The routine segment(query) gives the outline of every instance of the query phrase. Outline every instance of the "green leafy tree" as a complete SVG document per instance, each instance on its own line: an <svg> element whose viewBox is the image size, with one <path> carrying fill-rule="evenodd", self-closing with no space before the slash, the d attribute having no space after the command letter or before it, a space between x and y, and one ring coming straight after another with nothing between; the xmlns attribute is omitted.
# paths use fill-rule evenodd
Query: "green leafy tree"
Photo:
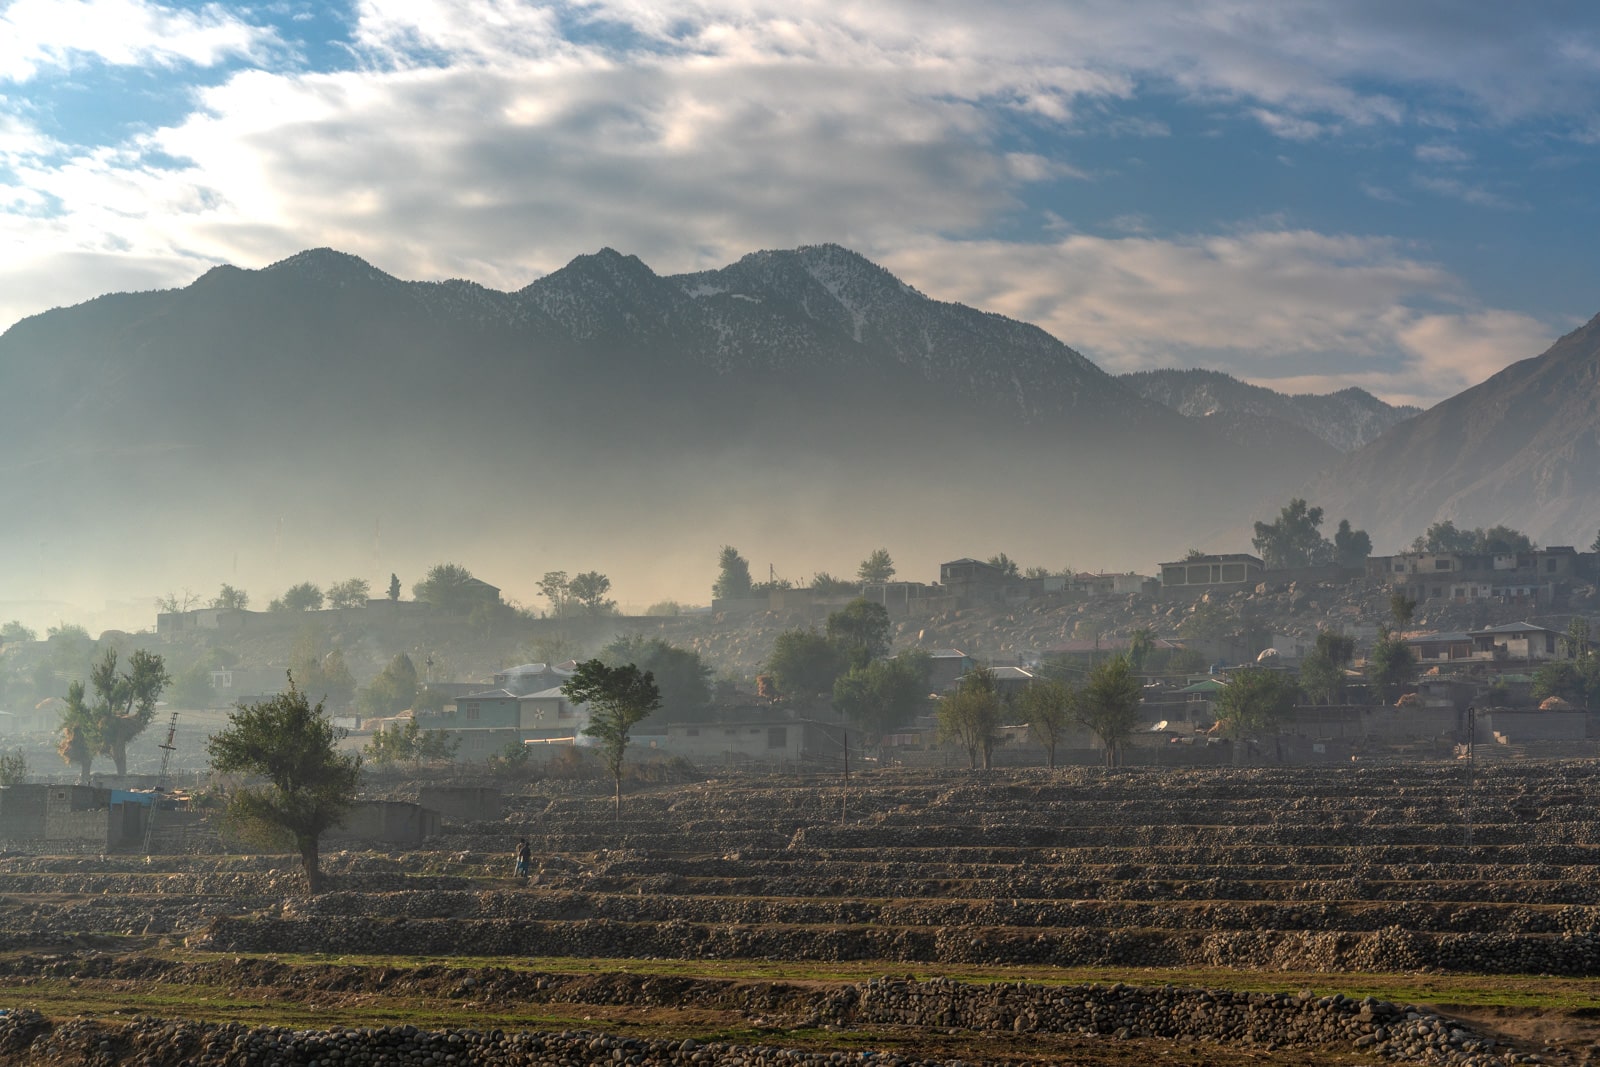
<svg viewBox="0 0 1600 1067"><path fill-rule="evenodd" d="M578 573L572 578L568 588L571 597L588 615L601 615L614 613L617 603L604 597L611 587L611 581L607 576L596 571Z"/></svg>
<svg viewBox="0 0 1600 1067"><path fill-rule="evenodd" d="M632 728L660 707L660 694L650 673L641 671L632 664L609 668L600 659L591 659L579 665L575 674L562 687L563 694L572 702L587 705L590 723L582 732L598 741L602 756L614 783L614 815L620 821L624 756Z"/></svg>
<svg viewBox="0 0 1600 1067"><path fill-rule="evenodd" d="M467 614L486 600L486 594L482 585L476 582L473 575L464 567L454 563L442 563L430 568L424 579L412 586L415 599L447 612Z"/></svg>
<svg viewBox="0 0 1600 1067"><path fill-rule="evenodd" d="M1506 554L1527 552L1533 550L1533 542L1526 534L1503 525L1497 525L1486 530L1474 531L1476 543L1474 547L1477 552L1484 554Z"/></svg>
<svg viewBox="0 0 1600 1067"><path fill-rule="evenodd" d="M861 588L861 582L844 579L836 578L827 572L816 572L810 584L810 589L819 596L833 596L854 595L859 593Z"/></svg>
<svg viewBox="0 0 1600 1067"><path fill-rule="evenodd" d="M320 626L312 625L302 629L291 652L289 672L297 679L301 690L317 697L318 701L336 709L347 709L355 698L357 685L341 650L337 648L329 648L325 631Z"/></svg>
<svg viewBox="0 0 1600 1067"><path fill-rule="evenodd" d="M81 685L77 687L76 709L70 692L64 730L70 722L85 714L92 719L92 725L80 732L85 739L92 737L96 755L111 756L119 776L126 774L126 745L149 726L159 696L170 680L161 656L139 649L129 657L127 671L118 671L119 658L115 648L108 648L89 673L95 703L82 708L84 694ZM85 770L88 764L74 760Z"/></svg>
<svg viewBox="0 0 1600 1067"><path fill-rule="evenodd" d="M327 595L329 606L340 609L363 607L370 595L370 583L364 578L353 577L344 581L335 583L330 586Z"/></svg>
<svg viewBox="0 0 1600 1067"><path fill-rule="evenodd" d="M1551 697L1556 697L1578 706L1586 706L1589 698L1589 681L1580 663L1569 660L1559 660L1544 663L1534 672L1532 694L1534 700L1540 702Z"/></svg>
<svg viewBox="0 0 1600 1067"><path fill-rule="evenodd" d="M91 779L93 758L100 752L102 719L86 704L84 683L75 680L69 684L59 732L61 736L58 751L64 763L79 768L79 784L88 785Z"/></svg>
<svg viewBox="0 0 1600 1067"><path fill-rule="evenodd" d="M890 647L890 618L886 607L858 597L840 610L829 614L826 626L827 639L839 649L850 669L863 667L872 660L886 656Z"/></svg>
<svg viewBox="0 0 1600 1067"><path fill-rule="evenodd" d="M325 717L320 703L313 707L290 677L288 690L270 699L240 706L224 729L206 743L212 769L219 773L258 776L266 782L242 787L228 798L227 819L243 836L265 845L292 844L300 856L310 894L323 889L318 846L323 833L337 825L353 804L360 777L361 757L340 754L335 746L346 735Z"/></svg>
<svg viewBox="0 0 1600 1067"><path fill-rule="evenodd" d="M402 588L400 580L396 574L391 573L387 589L387 593L388 599L392 602L398 602Z"/></svg>
<svg viewBox="0 0 1600 1067"><path fill-rule="evenodd" d="M1106 768L1118 766L1122 745L1138 726L1143 692L1142 685L1127 657L1118 655L1097 665L1091 671L1075 703L1077 721L1101 741L1105 751Z"/></svg>
<svg viewBox="0 0 1600 1067"><path fill-rule="evenodd" d="M302 612L321 609L324 602L324 594L318 586L309 582L303 582L291 587L279 598L270 603L269 611Z"/></svg>
<svg viewBox="0 0 1600 1067"><path fill-rule="evenodd" d="M646 608L644 615L654 617L675 617L683 614L683 606L675 600L666 600L653 603Z"/></svg>
<svg viewBox="0 0 1600 1067"><path fill-rule="evenodd" d="M1155 647L1155 633L1150 627L1142 627L1134 630L1129 636L1129 648L1127 654L1130 666L1135 673L1143 673Z"/></svg>
<svg viewBox="0 0 1600 1067"><path fill-rule="evenodd" d="M1334 555L1340 566L1347 568L1361 568L1373 550L1370 536L1363 530L1353 530L1348 519L1341 519L1333 539Z"/></svg>
<svg viewBox="0 0 1600 1067"><path fill-rule="evenodd" d="M1327 705L1343 698L1344 689L1344 670L1354 659L1354 638L1333 630L1324 630L1318 633L1314 650L1302 662L1300 674L1300 684L1309 700Z"/></svg>
<svg viewBox="0 0 1600 1067"><path fill-rule="evenodd" d="M1303 498L1294 498L1281 510L1279 518L1272 523L1255 522L1252 543L1268 569L1287 569L1309 567L1329 562L1334 556L1334 547L1318 531L1323 520L1323 508L1310 507Z"/></svg>
<svg viewBox="0 0 1600 1067"><path fill-rule="evenodd" d="M966 750L969 757L969 769L977 770L980 764L985 771L991 769L993 750L1000 740L1003 706L992 672L980 666L964 675L955 691L939 699L936 715L938 734L941 741L953 740Z"/></svg>
<svg viewBox="0 0 1600 1067"><path fill-rule="evenodd" d="M1398 627L1407 627L1412 623L1418 604L1417 600L1407 596L1404 592L1396 591L1391 594L1389 603L1392 617Z"/></svg>
<svg viewBox="0 0 1600 1067"><path fill-rule="evenodd" d="M865 734L875 739L893 732L912 720L927 703L932 659L924 652L908 652L892 658L875 660L838 677L833 688L833 706L855 724Z"/></svg>
<svg viewBox="0 0 1600 1067"><path fill-rule="evenodd" d="M712 595L713 599L739 599L751 596L752 584L748 561L732 546L723 546L720 551L719 562L719 575L713 586Z"/></svg>
<svg viewBox="0 0 1600 1067"><path fill-rule="evenodd" d="M362 715L372 717L386 717L411 708L418 691L419 679L414 663L406 654L400 653L393 658L367 688L361 691L357 702Z"/></svg>
<svg viewBox="0 0 1600 1067"><path fill-rule="evenodd" d="M804 700L814 699L823 694L831 694L835 680L847 667L847 662L836 645L814 629L782 631L775 639L773 650L767 662L767 673L772 676L780 692L787 696Z"/></svg>
<svg viewBox="0 0 1600 1067"><path fill-rule="evenodd" d="M1015 578L1019 576L1019 565L1005 553L1002 552L987 558L986 562L991 566L999 569L1006 578Z"/></svg>
<svg viewBox="0 0 1600 1067"><path fill-rule="evenodd" d="M569 575L564 571L546 571L538 583L539 590L549 603L549 614L553 617L560 617L568 613L572 598Z"/></svg>
<svg viewBox="0 0 1600 1067"><path fill-rule="evenodd" d="M652 676L658 689L661 707L654 721L664 723L703 720L712 698L711 682L712 670L696 652L673 645L660 638L647 638L639 634L618 636L600 651L598 658L608 666L617 667L631 664Z"/></svg>
<svg viewBox="0 0 1600 1067"><path fill-rule="evenodd" d="M197 662L175 676L168 695L171 702L180 708L195 709L209 709L216 697L211 678L211 669L206 662Z"/></svg>
<svg viewBox="0 0 1600 1067"><path fill-rule="evenodd" d="M1582 616L1575 616L1570 620L1568 629L1563 639L1569 656L1579 660L1591 653L1591 630L1589 620Z"/></svg>
<svg viewBox="0 0 1600 1067"><path fill-rule="evenodd" d="M1366 675L1369 684L1384 703L1393 703L1414 674L1416 661L1414 652L1400 637L1387 628L1381 628L1366 661Z"/></svg>
<svg viewBox="0 0 1600 1067"><path fill-rule="evenodd" d="M28 766L25 754L19 748L10 752L0 753L0 786L13 786L25 784L28 776Z"/></svg>
<svg viewBox="0 0 1600 1067"><path fill-rule="evenodd" d="M220 588L217 596L212 599L210 606L215 609L238 610L245 610L249 603L249 596L244 590L236 588L224 582Z"/></svg>
<svg viewBox="0 0 1600 1067"><path fill-rule="evenodd" d="M1046 748L1048 767L1053 770L1056 766L1056 751L1059 744L1077 720L1078 693L1064 682L1052 679L1036 682L1023 691L1018 699L1018 711L1028 726L1032 740Z"/></svg>
<svg viewBox="0 0 1600 1067"><path fill-rule="evenodd" d="M460 736L453 737L445 730L422 730L417 720L413 718L407 720L404 727L378 731L363 750L363 754L369 762L379 765L406 763L418 770L425 763L450 761L454 759L460 744Z"/></svg>
<svg viewBox="0 0 1600 1067"><path fill-rule="evenodd" d="M37 639L36 631L24 625L19 620L13 620L0 627L0 645L19 643L31 643Z"/></svg>
<svg viewBox="0 0 1600 1067"><path fill-rule="evenodd" d="M1232 739L1239 740L1267 731L1293 708L1297 693L1296 683L1287 674L1262 668L1246 668L1231 673L1226 686L1217 694L1214 705L1218 720Z"/></svg>
<svg viewBox="0 0 1600 1067"><path fill-rule="evenodd" d="M896 571L889 553L885 547L873 550L858 568L858 577L862 583L880 583L889 581Z"/></svg>

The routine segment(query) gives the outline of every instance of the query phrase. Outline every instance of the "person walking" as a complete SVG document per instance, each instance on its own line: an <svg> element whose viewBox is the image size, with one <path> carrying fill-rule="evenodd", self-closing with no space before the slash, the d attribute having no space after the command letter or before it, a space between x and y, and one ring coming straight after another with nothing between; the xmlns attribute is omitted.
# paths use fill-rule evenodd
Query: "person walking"
<svg viewBox="0 0 1600 1067"><path fill-rule="evenodd" d="M519 841L515 851L515 874L520 877L528 877L531 872L531 851L527 838L523 837Z"/></svg>

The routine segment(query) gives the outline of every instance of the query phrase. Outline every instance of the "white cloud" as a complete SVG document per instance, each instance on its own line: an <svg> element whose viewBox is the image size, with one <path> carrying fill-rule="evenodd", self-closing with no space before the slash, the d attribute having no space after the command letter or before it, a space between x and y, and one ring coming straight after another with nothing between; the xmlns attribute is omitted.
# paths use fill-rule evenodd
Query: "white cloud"
<svg viewBox="0 0 1600 1067"><path fill-rule="evenodd" d="M1462 164L1471 161L1471 155L1456 145L1442 142L1431 142L1417 146L1413 153L1419 162L1450 165Z"/></svg>
<svg viewBox="0 0 1600 1067"><path fill-rule="evenodd" d="M1216 365L1248 379L1315 384L1323 391L1358 385L1388 398L1429 403L1478 382L1511 361L1541 352L1553 336L1549 328L1528 316L1509 311L1468 307L1461 283L1444 269L1408 255L1402 245L1386 239L1283 230L1173 240L1071 236L1051 244L1023 246L1006 242L925 240L883 261L924 292L1034 322L1114 372L1169 366ZM1419 311L1423 305L1457 304L1459 311Z"/></svg>
<svg viewBox="0 0 1600 1067"><path fill-rule="evenodd" d="M1526 205L1503 196L1481 185L1453 178L1447 178L1430 175L1415 175L1412 183L1420 189L1476 206L1505 210L1526 210Z"/></svg>
<svg viewBox="0 0 1600 1067"><path fill-rule="evenodd" d="M229 57L258 57L277 39L272 32L241 20L214 2L193 11L140 0L14 0L0 12L0 82L26 83L47 69L66 69L87 58L118 66L191 64L210 67Z"/></svg>

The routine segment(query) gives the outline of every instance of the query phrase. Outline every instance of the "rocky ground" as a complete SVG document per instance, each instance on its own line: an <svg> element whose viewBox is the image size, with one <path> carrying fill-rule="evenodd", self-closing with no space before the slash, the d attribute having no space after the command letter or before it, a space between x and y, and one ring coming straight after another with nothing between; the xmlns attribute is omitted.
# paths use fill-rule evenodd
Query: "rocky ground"
<svg viewBox="0 0 1600 1067"><path fill-rule="evenodd" d="M884 1062L1466 1063L1595 1062L1599 1001L1588 982L1600 969L1600 826L1593 763L1510 762L1479 769L1470 794L1460 765L1404 765L1292 770L1013 772L988 776L882 773L852 779L734 778L636 793L615 822L604 793L573 787L509 797L500 821L451 825L420 849L354 848L325 858L333 890L308 898L287 856L0 856L0 1063L299 1064L835 1064L871 1050ZM528 834L539 868L525 883L508 877L510 844Z"/></svg>

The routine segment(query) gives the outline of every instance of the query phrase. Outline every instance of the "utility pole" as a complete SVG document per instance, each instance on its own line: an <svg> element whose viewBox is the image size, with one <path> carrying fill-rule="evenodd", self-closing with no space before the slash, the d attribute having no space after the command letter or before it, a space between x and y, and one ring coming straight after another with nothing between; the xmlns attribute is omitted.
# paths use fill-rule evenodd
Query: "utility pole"
<svg viewBox="0 0 1600 1067"><path fill-rule="evenodd" d="M1467 708L1466 783L1463 804L1465 819L1465 845L1470 848L1473 843L1474 832L1472 806L1472 796L1474 784L1475 760L1475 741L1477 710L1475 705Z"/></svg>
<svg viewBox="0 0 1600 1067"><path fill-rule="evenodd" d="M144 853L150 856L154 827L161 797L165 790L172 754L175 749L175 733L179 712L175 709L171 714L167 736L165 742L159 746L163 753L158 780L149 812L147 816L144 843Z"/></svg>

